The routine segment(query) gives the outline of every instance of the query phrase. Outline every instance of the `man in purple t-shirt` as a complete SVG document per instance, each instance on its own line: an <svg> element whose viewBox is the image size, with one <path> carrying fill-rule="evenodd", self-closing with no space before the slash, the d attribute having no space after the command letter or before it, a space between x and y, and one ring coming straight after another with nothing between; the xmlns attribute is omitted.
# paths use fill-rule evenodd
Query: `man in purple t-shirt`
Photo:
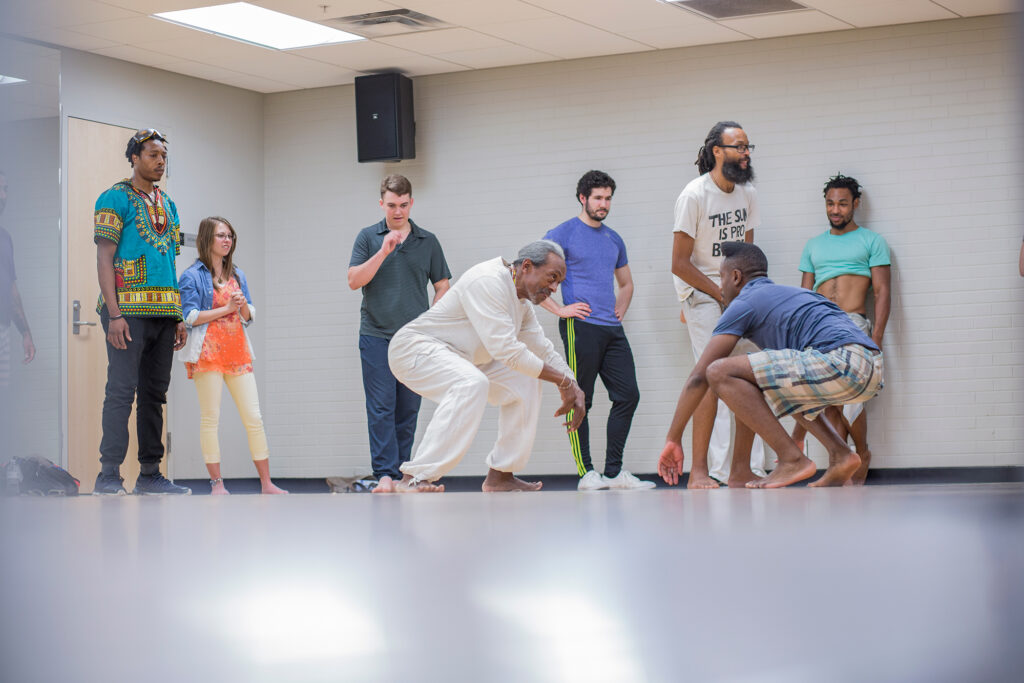
<svg viewBox="0 0 1024 683"><path fill-rule="evenodd" d="M580 214L549 231L544 238L559 244L565 252L566 277L561 286L562 307L549 297L540 305L560 317L559 327L569 365L585 395L586 412L590 413L596 378L600 376L612 402L607 424L606 458L603 476L594 470L590 455L588 418L584 418L578 429L568 435L579 476L578 490L654 488L655 483L641 480L622 468L623 452L639 397L633 355L621 323L629 306L634 288L623 239L604 223L615 188L615 181L604 172L593 170L583 175L577 185L576 196L582 207Z"/></svg>
<svg viewBox="0 0 1024 683"><path fill-rule="evenodd" d="M835 303L809 290L775 284L767 278L767 260L760 248L745 242L726 242L722 248L724 257L719 270L725 309L702 356L684 385L659 463L659 473L668 484L675 486L683 470L682 432L709 387L778 454L778 465L768 477L746 483L747 488L778 488L806 479L815 474L816 465L801 451L776 418L789 415L813 434L829 452L829 469L810 486L840 486L848 482L862 462L826 419L818 419L825 407L868 401L883 388L883 361L880 349ZM763 350L743 356L729 357L741 337L751 339Z"/></svg>

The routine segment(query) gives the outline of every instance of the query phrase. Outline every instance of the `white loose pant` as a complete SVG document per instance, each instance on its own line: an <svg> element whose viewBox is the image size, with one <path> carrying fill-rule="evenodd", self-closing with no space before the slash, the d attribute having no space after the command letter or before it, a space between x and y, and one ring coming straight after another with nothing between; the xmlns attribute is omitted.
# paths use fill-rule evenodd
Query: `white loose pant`
<svg viewBox="0 0 1024 683"><path fill-rule="evenodd" d="M442 343L420 334L400 332L391 341L388 354L390 370L400 382L438 405L411 460L400 467L401 471L419 481L436 481L455 467L469 448L477 432L487 404L499 406L498 437L486 460L488 467L503 472L515 472L524 468L530 457L535 437L541 399L540 380L515 371L495 360L479 367L455 353Z"/></svg>
<svg viewBox="0 0 1024 683"><path fill-rule="evenodd" d="M721 307L711 296L695 289L683 303L683 308L695 361L699 360L712 336L721 314ZM731 433L731 412L725 403L719 398L716 417L710 440L708 454L708 463L709 475L719 481L727 481L732 460L732 453L730 449ZM750 457L751 471L758 476L766 476L766 458L763 441L759 435L755 434ZM758 350L753 343L741 339L733 355Z"/></svg>

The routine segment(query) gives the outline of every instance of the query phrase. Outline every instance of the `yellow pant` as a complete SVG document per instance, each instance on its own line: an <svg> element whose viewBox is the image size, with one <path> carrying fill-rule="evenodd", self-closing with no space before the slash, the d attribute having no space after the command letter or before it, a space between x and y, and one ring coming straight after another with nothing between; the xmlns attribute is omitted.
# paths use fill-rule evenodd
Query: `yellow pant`
<svg viewBox="0 0 1024 683"><path fill-rule="evenodd" d="M226 384L235 402L248 435L248 441L253 461L268 459L269 451L260 410L256 382L252 372L241 375L231 375L218 372L196 372L193 377L197 390L200 408L200 444L204 461L209 464L220 463L220 454L218 432L222 387Z"/></svg>

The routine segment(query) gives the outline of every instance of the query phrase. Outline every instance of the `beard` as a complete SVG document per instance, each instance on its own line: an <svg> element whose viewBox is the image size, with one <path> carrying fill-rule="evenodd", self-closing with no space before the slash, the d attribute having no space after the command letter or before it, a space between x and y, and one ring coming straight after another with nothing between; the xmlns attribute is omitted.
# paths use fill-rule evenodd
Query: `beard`
<svg viewBox="0 0 1024 683"><path fill-rule="evenodd" d="M752 164L748 161L747 167L743 168L739 162L731 161L723 162L722 173L726 180L738 184L742 184L751 181L755 178L755 174Z"/></svg>
<svg viewBox="0 0 1024 683"><path fill-rule="evenodd" d="M590 219L597 222L601 222L607 217L608 211L603 209L598 209L592 210L588 207L585 208L586 213Z"/></svg>
<svg viewBox="0 0 1024 683"><path fill-rule="evenodd" d="M830 218L829 221L832 228L838 230L842 230L846 228L852 221L852 217L844 220L841 219L838 223Z"/></svg>

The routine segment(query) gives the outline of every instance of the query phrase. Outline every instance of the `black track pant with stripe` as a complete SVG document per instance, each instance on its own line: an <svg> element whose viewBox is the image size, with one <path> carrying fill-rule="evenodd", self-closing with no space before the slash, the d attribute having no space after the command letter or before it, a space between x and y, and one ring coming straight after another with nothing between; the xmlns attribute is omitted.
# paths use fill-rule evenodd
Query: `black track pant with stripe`
<svg viewBox="0 0 1024 683"><path fill-rule="evenodd" d="M604 475L613 478L621 472L624 449L639 398L633 354L622 326L610 326L590 324L573 318L559 320L559 329L565 348L568 363L585 395L585 406L588 414L576 432L569 434L572 453L581 477L593 468L589 443L589 415L593 398L596 378L600 376L612 402L607 424L606 453Z"/></svg>

